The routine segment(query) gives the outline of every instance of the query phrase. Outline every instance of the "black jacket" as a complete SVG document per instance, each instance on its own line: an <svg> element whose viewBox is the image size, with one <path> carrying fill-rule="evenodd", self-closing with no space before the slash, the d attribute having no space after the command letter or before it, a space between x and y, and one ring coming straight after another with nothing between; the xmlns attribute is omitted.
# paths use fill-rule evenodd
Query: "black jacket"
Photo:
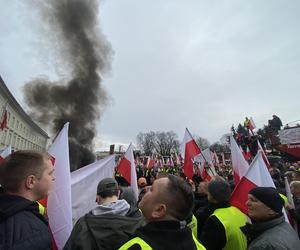
<svg viewBox="0 0 300 250"><path fill-rule="evenodd" d="M0 197L0 249L6 250L10 249L17 250L26 250L39 249L41 250L52 249L52 241L51 234L49 230L47 221L45 219L38 211L38 206L36 202L33 202L19 196L10 195L6 195L2 194Z"/></svg>
<svg viewBox="0 0 300 250"><path fill-rule="evenodd" d="M79 219L75 225L69 238L65 246L64 245L64 250L77 250L104 249L108 250L117 249L122 245L129 240L131 236L135 231L136 229L144 224L144 219L140 211L136 207L131 207L127 214L125 216L117 215L94 215L91 213L86 214L85 216Z"/></svg>
<svg viewBox="0 0 300 250"><path fill-rule="evenodd" d="M192 250L197 249L193 239L191 230L188 227L180 228L180 223L175 221L156 221L154 222L149 222L146 226L139 228L136 232L134 236L142 238L144 241L152 247L152 249L159 250ZM140 246L137 243L128 248L130 250L141 250Z"/></svg>
<svg viewBox="0 0 300 250"><path fill-rule="evenodd" d="M210 204L208 207L206 212L207 212L208 217L205 222L201 231L197 231L200 235L201 233L200 240L203 244L208 250L212 249L213 250L223 249L225 246L227 241L226 238L226 234L225 229L223 225L216 216L212 215L213 216L210 216L216 209L221 208L225 208L230 207L230 203L225 203L221 204Z"/></svg>

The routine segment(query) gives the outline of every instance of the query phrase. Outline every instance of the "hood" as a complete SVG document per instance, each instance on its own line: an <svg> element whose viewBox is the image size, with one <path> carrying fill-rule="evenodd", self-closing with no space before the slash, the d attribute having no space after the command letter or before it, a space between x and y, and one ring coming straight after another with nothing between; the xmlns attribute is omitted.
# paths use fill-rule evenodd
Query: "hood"
<svg viewBox="0 0 300 250"><path fill-rule="evenodd" d="M130 208L130 205L124 200L118 200L115 202L102 204L98 206L90 212L94 215L114 215L125 216L128 212Z"/></svg>
<svg viewBox="0 0 300 250"><path fill-rule="evenodd" d="M40 214L38 212L38 206L36 202L33 202L22 197L21 196L11 195L2 194L1 196L0 194L0 222L14 215L20 211L25 210L31 211L32 212L36 214Z"/></svg>

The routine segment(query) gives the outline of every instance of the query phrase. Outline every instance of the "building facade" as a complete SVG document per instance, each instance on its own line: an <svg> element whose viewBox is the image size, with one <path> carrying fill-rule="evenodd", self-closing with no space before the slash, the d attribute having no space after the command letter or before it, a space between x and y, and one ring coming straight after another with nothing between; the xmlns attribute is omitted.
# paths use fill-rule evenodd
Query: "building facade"
<svg viewBox="0 0 300 250"><path fill-rule="evenodd" d="M2 149L8 145L11 145L13 151L30 149L31 150L45 151L49 137L46 132L41 129L26 113L10 92L0 75L0 113L1 121L3 121L3 117L6 109L7 119L7 124L6 128L0 130L0 149Z"/></svg>

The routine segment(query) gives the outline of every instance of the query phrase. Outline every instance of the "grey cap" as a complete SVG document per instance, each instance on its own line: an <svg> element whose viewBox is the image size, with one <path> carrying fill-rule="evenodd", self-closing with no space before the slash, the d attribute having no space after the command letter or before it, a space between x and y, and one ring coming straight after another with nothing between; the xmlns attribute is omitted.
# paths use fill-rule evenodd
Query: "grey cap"
<svg viewBox="0 0 300 250"><path fill-rule="evenodd" d="M220 180L212 180L208 185L208 191L213 198L218 202L216 203L224 203L229 201L231 195L231 191L230 186L226 181Z"/></svg>
<svg viewBox="0 0 300 250"><path fill-rule="evenodd" d="M119 190L119 188L118 184L115 179L111 178L106 178L102 179L98 184L97 189L97 194L100 194L106 191L110 191Z"/></svg>

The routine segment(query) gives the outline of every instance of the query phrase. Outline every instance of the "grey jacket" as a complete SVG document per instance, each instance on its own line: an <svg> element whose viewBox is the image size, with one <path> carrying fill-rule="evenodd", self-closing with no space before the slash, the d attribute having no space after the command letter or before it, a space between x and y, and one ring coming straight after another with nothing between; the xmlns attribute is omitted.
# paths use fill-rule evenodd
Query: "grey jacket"
<svg viewBox="0 0 300 250"><path fill-rule="evenodd" d="M241 228L246 235L249 241L248 248L250 250L300 250L300 241L295 231L285 220L284 216L281 216L274 219L264 222L252 224L248 224L244 227Z"/></svg>

